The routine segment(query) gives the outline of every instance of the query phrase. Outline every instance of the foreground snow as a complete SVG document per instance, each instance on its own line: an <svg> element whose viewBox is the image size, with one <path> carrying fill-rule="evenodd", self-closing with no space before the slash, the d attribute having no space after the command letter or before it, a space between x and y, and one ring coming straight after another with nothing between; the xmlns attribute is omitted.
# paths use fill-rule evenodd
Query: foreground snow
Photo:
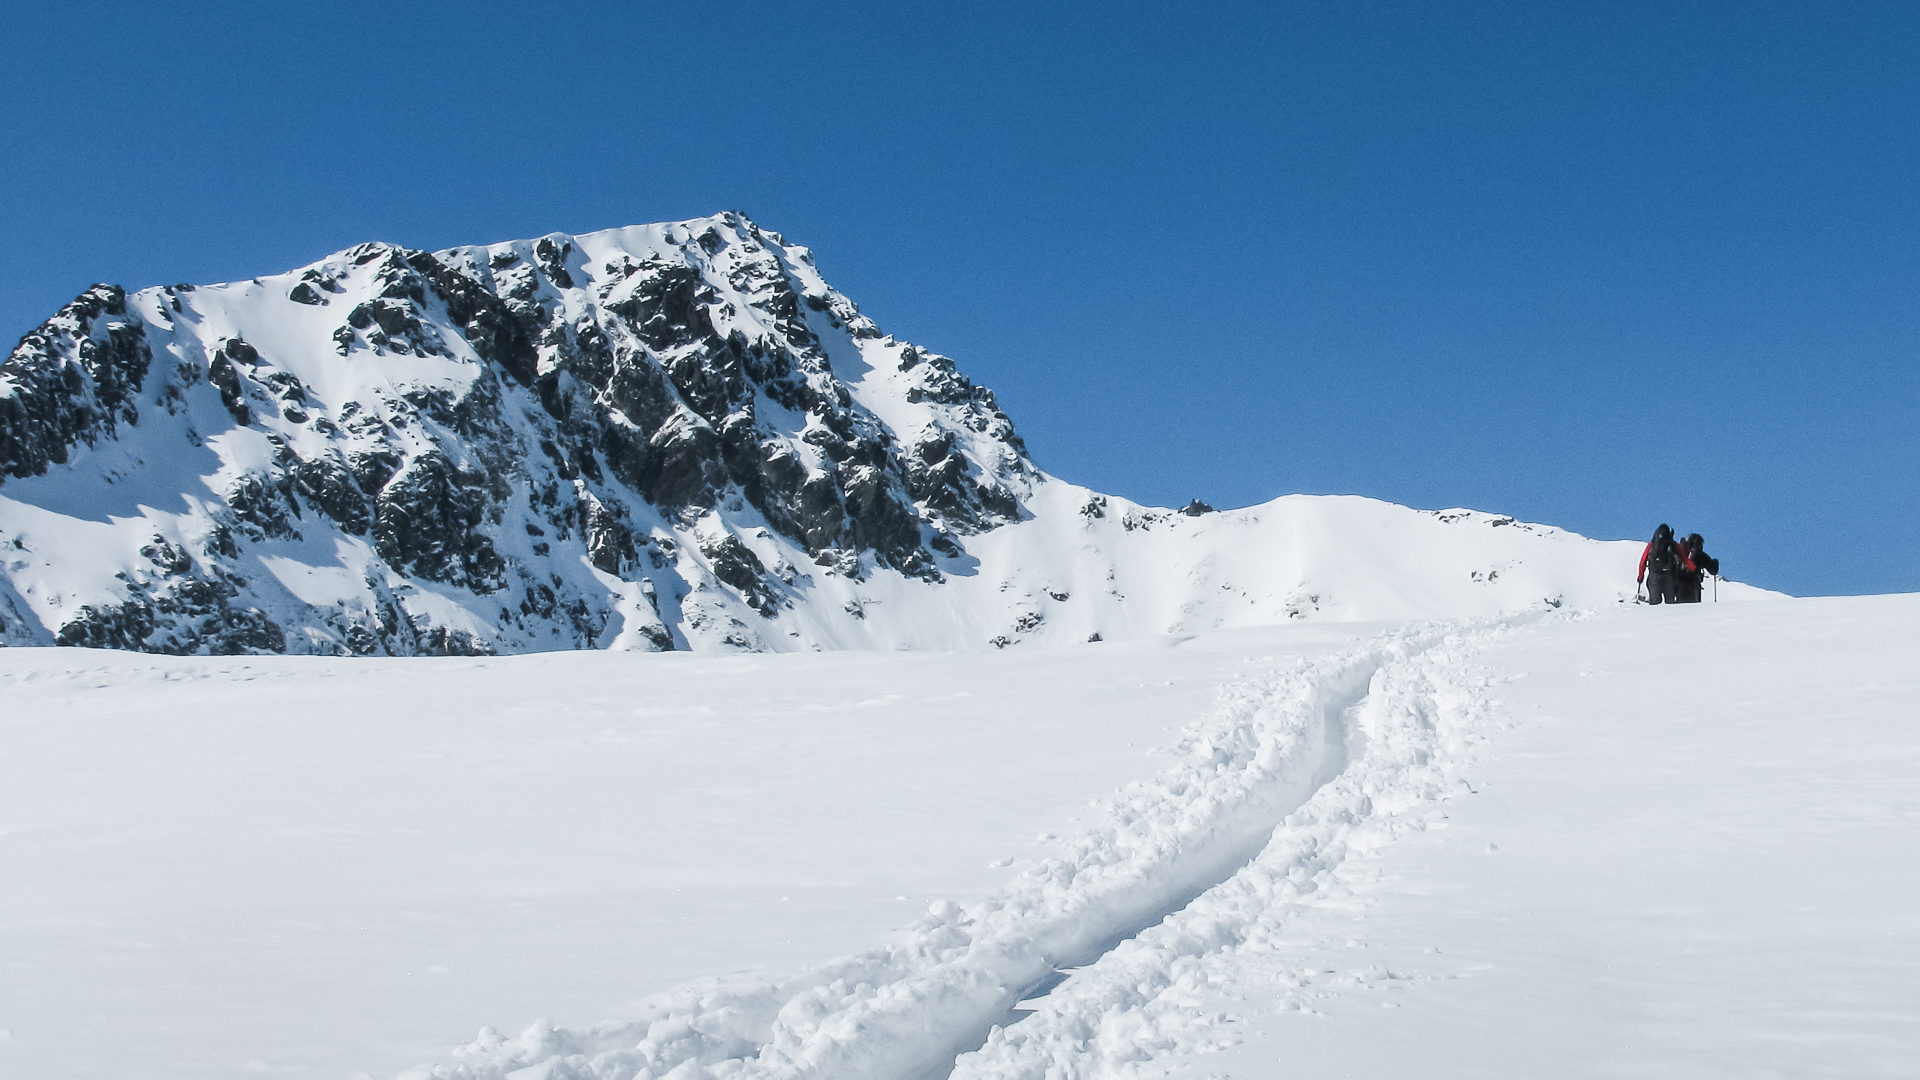
<svg viewBox="0 0 1920 1080"><path fill-rule="evenodd" d="M812 1076L1443 1075L1894 1075L1915 1057L1920 921L1910 914L1920 691L1920 597L1626 610L1578 620L1553 612L1451 624L1289 626L1005 654L788 656L554 655L481 661L179 660L40 650L0 652L4 696L5 997L0 1065L28 1076L396 1075L506 1077ZM517 1030L540 1014L553 1022L446 1050L482 1022Z"/></svg>
<svg viewBox="0 0 1920 1080"><path fill-rule="evenodd" d="M492 659L161 658L86 650L0 650L0 957L1 1074L227 1076L252 1059L292 1076L390 1075L470 1037L483 1022L518 1030L541 1014L574 1026L632 1012L631 1001L701 977L753 969L782 973L869 948L943 898L979 898L1056 848L1035 838L1084 828L1090 801L1168 764L1150 752L1208 709L1220 684L1302 653L1341 647L1372 628L1325 625L1284 633L965 655L874 653L757 656L567 653Z"/></svg>
<svg viewBox="0 0 1920 1080"><path fill-rule="evenodd" d="M1631 614L1490 639L1470 657L1437 650L1385 673L1357 717L1369 743L1363 762L1320 791L1234 879L1071 979L1026 1020L961 1062L955 1077L1258 1076L1908 1076L1920 1054L1920 919L1912 910L1914 822L1920 820L1919 597L1899 596ZM1438 763L1452 763L1451 782L1432 786Z"/></svg>

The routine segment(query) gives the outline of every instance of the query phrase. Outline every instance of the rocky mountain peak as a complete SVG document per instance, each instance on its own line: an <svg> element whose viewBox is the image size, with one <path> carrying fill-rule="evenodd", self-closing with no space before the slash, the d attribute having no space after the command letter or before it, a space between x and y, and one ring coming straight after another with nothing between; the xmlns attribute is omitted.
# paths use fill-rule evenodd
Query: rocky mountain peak
<svg viewBox="0 0 1920 1080"><path fill-rule="evenodd" d="M963 553L964 538L1015 520L1037 474L995 398L940 356L890 338L821 277L809 252L732 211L703 219L430 252L366 243L286 274L203 288L92 288L23 339L0 369L0 494L33 505L51 482L111 505L136 486L143 495L106 519L141 540L104 593L63 613L58 641L164 651L252 648L394 653L600 646L677 647L705 638L756 648L763 622L794 603L816 574L860 579L880 569L935 583ZM327 570L328 588L264 589L278 559ZM6 539L26 551L31 528Z"/></svg>

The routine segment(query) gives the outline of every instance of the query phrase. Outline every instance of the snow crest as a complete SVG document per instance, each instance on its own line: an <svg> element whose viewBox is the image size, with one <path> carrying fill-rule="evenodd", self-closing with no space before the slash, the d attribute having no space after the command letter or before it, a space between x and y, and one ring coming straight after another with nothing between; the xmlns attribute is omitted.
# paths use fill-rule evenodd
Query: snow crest
<svg viewBox="0 0 1920 1080"><path fill-rule="evenodd" d="M1109 1075L1195 1028L1181 992L1222 951L1260 947L1295 904L1306 903L1350 850L1386 843L1401 829L1421 827L1412 811L1448 790L1489 716L1485 681L1465 664L1476 643L1532 616L1469 623L1425 624L1387 632L1364 645L1229 687L1212 716L1189 726L1175 745L1177 764L1152 780L1135 782L1102 805L1101 823L1071 840L1061 856L1033 867L995 895L967 907L941 900L897 943L788 978L705 982L652 998L637 1018L576 1030L539 1023L511 1040L489 1029L443 1062L407 1071L401 1080L631 1080L831 1077L846 1080L945 1075L959 1055L955 1076L1040 1078ZM1013 1027L1015 1004L1044 993L1033 1018ZM1050 992L1063 971L1089 964Z"/></svg>

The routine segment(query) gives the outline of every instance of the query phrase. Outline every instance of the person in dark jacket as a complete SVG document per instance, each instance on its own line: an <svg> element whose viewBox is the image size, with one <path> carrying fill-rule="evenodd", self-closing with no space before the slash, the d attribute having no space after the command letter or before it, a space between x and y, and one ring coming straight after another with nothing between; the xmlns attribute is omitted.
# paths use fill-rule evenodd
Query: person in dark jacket
<svg viewBox="0 0 1920 1080"><path fill-rule="evenodd" d="M1647 589L1647 602L1654 605L1677 602L1677 578L1686 565L1681 549L1669 525L1663 523L1657 529L1652 539L1643 551L1640 561L1637 582L1644 582Z"/></svg>
<svg viewBox="0 0 1920 1080"><path fill-rule="evenodd" d="M1692 533L1679 542L1682 554L1682 568L1676 575L1677 603L1697 603L1702 601L1704 575L1709 572L1717 576L1720 566L1719 561L1705 552L1703 539L1699 533Z"/></svg>

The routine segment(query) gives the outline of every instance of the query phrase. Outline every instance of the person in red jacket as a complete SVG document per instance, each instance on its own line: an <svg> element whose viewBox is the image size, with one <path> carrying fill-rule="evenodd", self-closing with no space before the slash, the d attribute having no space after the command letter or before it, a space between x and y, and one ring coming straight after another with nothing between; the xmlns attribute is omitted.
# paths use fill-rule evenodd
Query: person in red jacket
<svg viewBox="0 0 1920 1080"><path fill-rule="evenodd" d="M1703 539L1699 533L1693 533L1678 541L1684 569L1676 574L1677 603L1700 603L1703 595L1703 573L1718 575L1720 561L1705 552Z"/></svg>
<svg viewBox="0 0 1920 1080"><path fill-rule="evenodd" d="M1670 526L1664 523L1659 526L1640 558L1637 582L1644 582L1647 588L1647 602L1651 604L1672 603L1678 600L1677 590L1680 574L1693 571L1693 565L1686 557L1685 551L1676 541Z"/></svg>

